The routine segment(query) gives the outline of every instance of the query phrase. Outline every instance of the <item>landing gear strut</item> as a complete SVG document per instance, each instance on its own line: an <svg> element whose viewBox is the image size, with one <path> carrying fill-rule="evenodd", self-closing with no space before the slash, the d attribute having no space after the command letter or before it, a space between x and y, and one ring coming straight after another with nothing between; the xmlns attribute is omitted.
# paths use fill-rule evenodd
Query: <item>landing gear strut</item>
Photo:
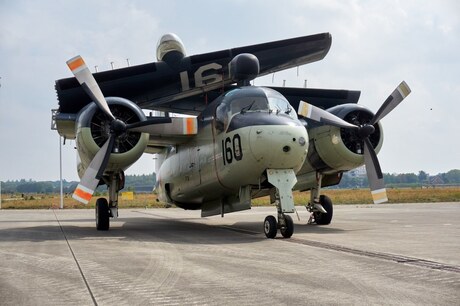
<svg viewBox="0 0 460 306"><path fill-rule="evenodd" d="M312 214L309 219L308 224L312 224L315 223L319 225L327 225L331 222L333 215L333 207L331 199L325 195L320 195L321 188L322 174L317 172L317 180L315 188L312 188L311 193L311 197L310 202L306 205L306 209Z"/></svg>
<svg viewBox="0 0 460 306"><path fill-rule="evenodd" d="M292 213L295 211L292 193L292 188L297 181L293 170L291 169L281 170L267 169L268 181L276 188L272 188L270 194L270 202L276 205L278 214L278 222L275 217L270 215L265 218L264 225L264 232L267 238L275 239L278 229L284 238L290 238L294 231L294 224L292 218L285 213Z"/></svg>

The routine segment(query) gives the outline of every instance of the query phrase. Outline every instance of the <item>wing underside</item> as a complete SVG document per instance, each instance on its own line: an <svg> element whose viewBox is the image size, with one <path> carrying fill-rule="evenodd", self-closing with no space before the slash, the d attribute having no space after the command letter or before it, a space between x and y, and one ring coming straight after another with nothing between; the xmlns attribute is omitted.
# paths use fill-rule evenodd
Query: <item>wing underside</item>
<svg viewBox="0 0 460 306"><path fill-rule="evenodd" d="M114 96L125 98L134 102L144 109L160 109L178 112L182 109L186 109L186 113L193 114L198 114L207 101L202 95L211 91L222 91L233 83L228 72L228 65L234 56L243 53L252 53L258 57L260 65L260 76L320 60L325 57L331 47L331 35L327 33L313 35L242 47L224 50L186 57L179 62L173 64L164 62L151 63L103 72L93 74L105 97ZM55 81L60 113L76 113L91 101L74 77ZM206 67L211 67L209 71L215 73L219 78L203 80L199 79L199 73L203 72ZM186 99L195 96L202 96L202 99ZM180 107L173 106L177 100ZM182 104L187 104L186 108Z"/></svg>

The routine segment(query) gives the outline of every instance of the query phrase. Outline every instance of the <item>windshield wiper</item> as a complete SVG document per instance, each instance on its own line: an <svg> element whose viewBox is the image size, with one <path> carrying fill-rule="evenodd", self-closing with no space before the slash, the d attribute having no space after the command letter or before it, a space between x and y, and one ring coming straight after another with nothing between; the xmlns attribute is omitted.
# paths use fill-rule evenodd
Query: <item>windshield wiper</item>
<svg viewBox="0 0 460 306"><path fill-rule="evenodd" d="M246 112L250 110L256 101L254 99L249 105L242 108L240 112L240 114L244 114Z"/></svg>

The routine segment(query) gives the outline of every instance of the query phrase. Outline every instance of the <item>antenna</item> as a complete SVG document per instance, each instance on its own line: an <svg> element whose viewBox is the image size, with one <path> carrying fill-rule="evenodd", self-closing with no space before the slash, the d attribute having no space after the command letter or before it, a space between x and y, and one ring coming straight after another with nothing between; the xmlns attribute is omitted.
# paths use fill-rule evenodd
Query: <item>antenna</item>
<svg viewBox="0 0 460 306"><path fill-rule="evenodd" d="M130 63L129 58L126 58L128 68L129 66L130 68Z"/></svg>
<svg viewBox="0 0 460 306"><path fill-rule="evenodd" d="M96 74L98 71L98 66L96 64L94 67L95 69Z"/></svg>
<svg viewBox="0 0 460 306"><path fill-rule="evenodd" d="M112 62L114 61L110 62L112 70L114 70L114 62Z"/></svg>

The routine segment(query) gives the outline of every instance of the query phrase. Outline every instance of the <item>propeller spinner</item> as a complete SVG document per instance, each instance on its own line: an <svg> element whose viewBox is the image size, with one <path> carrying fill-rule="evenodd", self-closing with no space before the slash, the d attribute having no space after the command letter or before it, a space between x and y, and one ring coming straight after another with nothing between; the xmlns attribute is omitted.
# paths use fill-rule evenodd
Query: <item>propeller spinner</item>
<svg viewBox="0 0 460 306"><path fill-rule="evenodd" d="M364 145L364 161L366 168L369 183L374 203L382 203L388 201L386 190L384 184L382 171L375 151L369 139L371 135L375 132L375 125L401 103L404 99L411 91L407 84L403 81L392 93L385 101L374 116L369 123L360 125L352 124L322 109L303 101L300 102L299 107L298 114L306 118L322 123L346 129L354 130L358 139L362 140Z"/></svg>

